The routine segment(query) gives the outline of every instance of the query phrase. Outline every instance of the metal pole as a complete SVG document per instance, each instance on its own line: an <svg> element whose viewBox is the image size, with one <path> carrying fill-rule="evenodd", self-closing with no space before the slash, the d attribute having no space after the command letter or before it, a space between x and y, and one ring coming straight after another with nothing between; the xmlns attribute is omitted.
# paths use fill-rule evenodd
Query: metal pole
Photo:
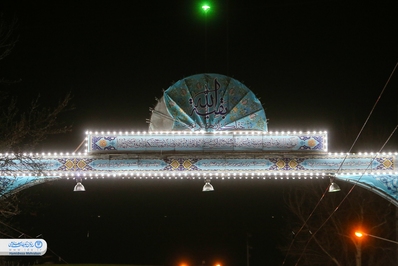
<svg viewBox="0 0 398 266"><path fill-rule="evenodd" d="M250 234L247 234L246 243L246 266L249 266L250 262L250 249L249 240Z"/></svg>
<svg viewBox="0 0 398 266"><path fill-rule="evenodd" d="M355 244L356 250L356 266L361 266L361 240L360 240Z"/></svg>
<svg viewBox="0 0 398 266"><path fill-rule="evenodd" d="M393 243L398 245L398 241L396 241L388 239L373 235L365 233L364 234L365 236L369 236L374 238L382 240Z"/></svg>

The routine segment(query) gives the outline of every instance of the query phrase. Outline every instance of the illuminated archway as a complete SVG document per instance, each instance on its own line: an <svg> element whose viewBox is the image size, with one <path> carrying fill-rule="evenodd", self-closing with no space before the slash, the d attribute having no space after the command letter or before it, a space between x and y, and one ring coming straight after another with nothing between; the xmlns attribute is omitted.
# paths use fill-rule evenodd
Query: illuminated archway
<svg viewBox="0 0 398 266"><path fill-rule="evenodd" d="M0 188L2 195L15 192L38 183L59 179L89 179L115 178L146 179L186 179L199 180L201 184L207 179L233 180L240 179L320 179L333 177L339 180L356 183L391 201L394 205L398 206L398 174L395 163L397 161L398 153L380 154L338 154L328 152L327 132L278 132L268 131L265 113L259 101L251 91L241 83L231 78L216 74L199 74L182 79L168 88L153 110L148 132L86 132L86 152L79 154L26 154L29 162L12 154L1 154L10 164L1 166Z"/></svg>

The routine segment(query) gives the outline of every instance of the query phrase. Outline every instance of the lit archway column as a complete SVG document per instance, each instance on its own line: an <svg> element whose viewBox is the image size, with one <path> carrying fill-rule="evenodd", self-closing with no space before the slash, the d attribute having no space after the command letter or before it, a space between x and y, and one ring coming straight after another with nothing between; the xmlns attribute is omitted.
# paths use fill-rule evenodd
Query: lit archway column
<svg viewBox="0 0 398 266"><path fill-rule="evenodd" d="M370 191L380 196L394 204L398 208L398 173L392 173L388 174L388 173L379 172L374 174L340 174L336 176L337 180L345 181L351 183L353 183Z"/></svg>

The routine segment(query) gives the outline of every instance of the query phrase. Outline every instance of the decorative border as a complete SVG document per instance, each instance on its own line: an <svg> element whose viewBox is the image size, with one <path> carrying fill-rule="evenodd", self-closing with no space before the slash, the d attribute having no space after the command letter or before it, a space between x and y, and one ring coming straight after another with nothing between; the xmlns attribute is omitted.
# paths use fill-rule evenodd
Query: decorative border
<svg viewBox="0 0 398 266"><path fill-rule="evenodd" d="M171 151L305 151L318 151L323 152L327 151L327 137L326 133L317 135L258 135L260 134L252 135L229 134L223 135L208 134L202 135L194 135L186 134L170 135L165 134L151 135L133 135L111 136L88 135L88 152L107 152L111 151L136 152L147 152L160 151L164 152Z"/></svg>
<svg viewBox="0 0 398 266"><path fill-rule="evenodd" d="M386 174L374 175L364 174L362 175L339 175L338 178L347 181L358 184L365 187L373 189L371 190L380 195L387 195L395 200L395 205L398 205L398 175L390 175Z"/></svg>
<svg viewBox="0 0 398 266"><path fill-rule="evenodd" d="M0 196L18 191L27 187L50 180L63 178L124 177L169 178L187 178L212 176L216 178L220 176L244 178L268 179L272 176L281 178L285 175L298 178L302 177L323 176L340 171L336 178L358 183L369 188L376 188L382 195L395 199L394 204L398 205L398 177L395 164L398 155L381 155L375 158L371 156L336 156L324 155L300 156L293 154L254 156L243 152L239 154L211 155L175 155L162 158L158 155L132 156L127 155L107 156L102 155L64 156L60 157L56 156L48 157L35 160L36 163L42 166L43 175L38 176L29 171L21 171L21 167L15 167L16 171L9 169L10 175L0 177ZM340 165L344 162L343 166L340 170Z"/></svg>
<svg viewBox="0 0 398 266"><path fill-rule="evenodd" d="M106 159L94 155L89 157L76 157L45 159L37 160L43 167L43 171L84 172L90 172L105 171L109 172L128 171L238 171L296 171L300 172L307 171L312 171L316 172L323 171L336 172L337 170L346 171L371 171L375 170L380 171L394 171L395 167L395 156L382 156L374 159L370 157L352 157L346 158L340 157L318 156L307 156L303 157L291 156L257 156L253 159L246 155L222 156L194 156L190 155L184 156L172 156L161 159L157 156L144 156L132 158L127 156L124 159L119 157Z"/></svg>

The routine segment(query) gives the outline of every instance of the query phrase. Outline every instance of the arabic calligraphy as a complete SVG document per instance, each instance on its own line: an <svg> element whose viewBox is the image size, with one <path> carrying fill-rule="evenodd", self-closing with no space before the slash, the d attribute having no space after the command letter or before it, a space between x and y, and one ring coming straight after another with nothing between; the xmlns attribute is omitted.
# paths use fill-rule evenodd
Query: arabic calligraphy
<svg viewBox="0 0 398 266"><path fill-rule="evenodd" d="M215 150L220 149L248 149L277 150L298 150L302 151L307 150L322 150L326 140L321 136L309 136L304 140L300 140L301 137L290 135L283 136L243 135L233 135L233 134L217 136L188 135L177 135L139 136L119 136L115 137L114 146L113 150L133 151L156 151L158 148L164 151L177 150L198 150L211 148ZM90 161L83 161L88 165L92 165ZM310 145L309 142L313 142L317 145ZM95 150L105 151L99 148ZM54 169L59 166L54 165ZM214 127L220 124L215 124ZM226 127L222 127L224 130Z"/></svg>
<svg viewBox="0 0 398 266"><path fill-rule="evenodd" d="M92 163L93 168L100 170L101 169L127 169L140 169L144 168L153 169L158 169L164 166L166 164L161 160L146 160L133 159L129 160L97 160L93 162Z"/></svg>
<svg viewBox="0 0 398 266"><path fill-rule="evenodd" d="M343 164L343 159L327 159L319 160L311 159L307 159L301 164L304 166L310 169L336 169L340 167L343 167L343 169L350 169L352 170L356 169L360 170L368 168L370 164L374 170L380 163L373 161L373 163L371 159L354 159L356 160L349 159L345 160Z"/></svg>
<svg viewBox="0 0 398 266"><path fill-rule="evenodd" d="M195 95L189 99L189 103L192 108L190 115L191 117L195 113L200 116L204 116L207 120L209 117L209 115L213 114L217 116L221 115L223 120L228 111L228 108L224 106L224 98L219 96L220 92L221 85L218 81L216 77L214 80L214 90L209 89L208 85L206 83L203 91Z"/></svg>
<svg viewBox="0 0 398 266"><path fill-rule="evenodd" d="M33 248L34 246L35 245L31 242L27 241L23 242L24 241L16 242L13 241L9 243L8 247L13 248Z"/></svg>
<svg viewBox="0 0 398 266"><path fill-rule="evenodd" d="M195 164L200 167L214 170L215 169L227 168L232 169L241 169L239 168L245 167L248 169L260 169L258 168L264 169L269 168L272 164L269 160L265 159L251 160L253 159L236 159L216 160L212 160L204 159Z"/></svg>

